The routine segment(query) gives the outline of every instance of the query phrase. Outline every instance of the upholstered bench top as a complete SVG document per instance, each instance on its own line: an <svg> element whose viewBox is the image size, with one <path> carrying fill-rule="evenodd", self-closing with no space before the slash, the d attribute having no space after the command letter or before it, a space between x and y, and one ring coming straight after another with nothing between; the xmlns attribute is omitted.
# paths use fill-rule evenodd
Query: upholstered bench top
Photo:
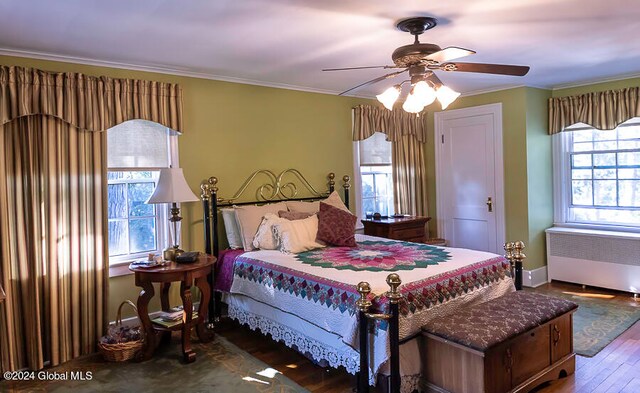
<svg viewBox="0 0 640 393"><path fill-rule="evenodd" d="M483 352L500 343L543 324L553 319L577 308L577 304L567 300L547 296L532 292L517 291L478 305L467 308L429 323L422 330L445 339Z"/></svg>

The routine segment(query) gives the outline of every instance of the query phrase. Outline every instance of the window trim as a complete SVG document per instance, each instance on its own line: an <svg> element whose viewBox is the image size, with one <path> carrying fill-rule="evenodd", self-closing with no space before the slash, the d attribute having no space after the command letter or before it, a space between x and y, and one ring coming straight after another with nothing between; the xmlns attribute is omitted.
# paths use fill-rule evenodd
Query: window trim
<svg viewBox="0 0 640 393"><path fill-rule="evenodd" d="M597 222L589 223L569 221L569 209L573 206L571 202L571 153L569 150L572 140L572 134L565 131L552 135L553 175L554 227L560 227L599 230L617 232L627 232L640 233L640 226L630 226L621 224ZM577 124L566 129L573 131L588 130L594 128L587 125ZM634 125L640 125L640 118L635 118L628 121L628 123L619 125L618 127Z"/></svg>
<svg viewBox="0 0 640 393"><path fill-rule="evenodd" d="M171 240L170 238L172 229L170 227L169 216L169 204L158 204L156 208L158 219L158 230L162 229L163 235L158 234L156 253L162 253L162 251L170 246ZM109 278L134 274L128 268L129 264L142 256L134 257L131 254L114 260L107 255L107 259L109 270ZM167 139L169 158L169 162L171 166L180 167L179 161L178 138L179 134L167 127L166 128L168 135ZM159 171L160 168L107 168L107 171L135 171L142 170ZM178 232L181 233L181 223L178 223ZM149 255L146 251L143 255ZM108 232L105 234L108 239ZM107 245L107 253L108 255L108 243ZM177 207L180 207L180 202Z"/></svg>

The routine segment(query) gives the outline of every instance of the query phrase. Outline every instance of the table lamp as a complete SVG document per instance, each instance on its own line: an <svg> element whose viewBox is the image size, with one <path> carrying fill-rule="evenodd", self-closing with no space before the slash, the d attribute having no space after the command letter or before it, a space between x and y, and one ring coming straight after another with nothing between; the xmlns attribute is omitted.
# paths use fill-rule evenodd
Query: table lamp
<svg viewBox="0 0 640 393"><path fill-rule="evenodd" d="M169 247L163 251L163 258L174 262L176 257L184 252L179 248L178 239L178 223L183 219L180 216L180 209L176 203L198 201L199 199L192 191L189 187L184 177L182 168L162 168L160 172L158 183L153 193L146 202L150 204L171 203L171 216L168 220L173 223L173 241L174 245Z"/></svg>

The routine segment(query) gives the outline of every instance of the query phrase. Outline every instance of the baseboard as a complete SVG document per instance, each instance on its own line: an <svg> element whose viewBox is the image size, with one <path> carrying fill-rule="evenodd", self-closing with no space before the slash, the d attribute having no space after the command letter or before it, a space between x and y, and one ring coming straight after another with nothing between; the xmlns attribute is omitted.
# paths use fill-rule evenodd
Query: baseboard
<svg viewBox="0 0 640 393"><path fill-rule="evenodd" d="M531 270L523 270L523 286L530 287L537 287L544 284L548 282L547 265L537 269Z"/></svg>

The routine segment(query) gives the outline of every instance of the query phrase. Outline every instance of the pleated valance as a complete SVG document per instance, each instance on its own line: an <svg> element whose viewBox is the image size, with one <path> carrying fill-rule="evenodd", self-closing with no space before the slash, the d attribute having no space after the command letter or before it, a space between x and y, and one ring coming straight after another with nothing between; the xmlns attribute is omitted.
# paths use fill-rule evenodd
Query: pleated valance
<svg viewBox="0 0 640 393"><path fill-rule="evenodd" d="M5 124L19 117L39 114L56 117L80 129L91 131L103 131L127 120L140 119L156 122L178 132L183 132L182 90L179 85L152 81L89 76L78 73L55 73L36 69L13 66L0 66L0 124Z"/></svg>
<svg viewBox="0 0 640 393"><path fill-rule="evenodd" d="M376 132L381 132L387 135L388 141L398 141L403 135L414 135L419 142L425 143L427 138L426 126L424 122L425 116L420 117L401 110L396 110L390 111L386 109L365 105L359 105L354 108L354 118L353 141L363 140L371 136Z"/></svg>
<svg viewBox="0 0 640 393"><path fill-rule="evenodd" d="M549 99L549 134L552 135L564 131L566 127L570 126L576 123L584 123L601 130L613 130L620 124L632 118L640 116L640 87L632 87L624 89L596 92L573 96L553 98Z"/></svg>

